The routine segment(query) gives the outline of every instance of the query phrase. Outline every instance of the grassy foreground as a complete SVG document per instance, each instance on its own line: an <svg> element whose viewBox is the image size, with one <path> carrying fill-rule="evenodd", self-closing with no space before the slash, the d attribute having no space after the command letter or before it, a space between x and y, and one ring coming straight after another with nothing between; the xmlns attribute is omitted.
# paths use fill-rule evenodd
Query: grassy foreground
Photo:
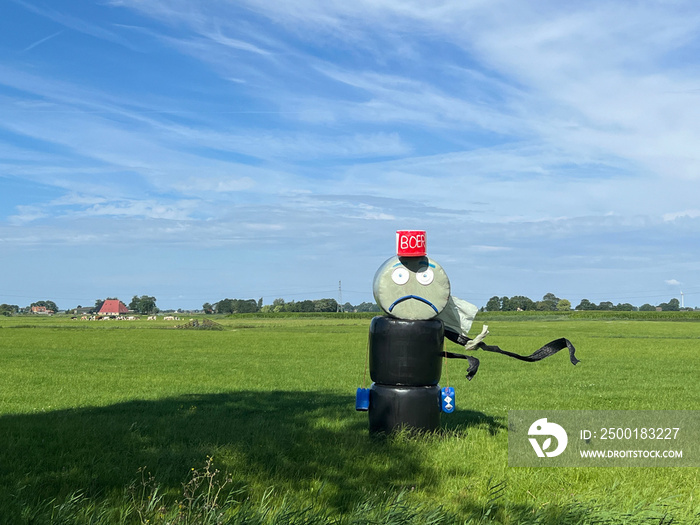
<svg viewBox="0 0 700 525"><path fill-rule="evenodd" d="M482 367L472 383L464 378L466 362L448 361L442 378L456 388L457 412L444 416L441 432L420 436L401 434L383 440L368 436L366 414L354 412L354 391L363 381L368 319L223 319L224 331L171 330L173 322L84 322L72 320L12 318L0 322L0 523L698 523L700 519L700 481L698 468L508 468L506 418L509 409L700 409L700 384L697 378L700 323L661 321L541 320L489 319L489 343L519 353L529 353L550 340L564 336L572 340L583 363L573 368L564 352L539 363L522 363L503 356L478 352Z"/></svg>

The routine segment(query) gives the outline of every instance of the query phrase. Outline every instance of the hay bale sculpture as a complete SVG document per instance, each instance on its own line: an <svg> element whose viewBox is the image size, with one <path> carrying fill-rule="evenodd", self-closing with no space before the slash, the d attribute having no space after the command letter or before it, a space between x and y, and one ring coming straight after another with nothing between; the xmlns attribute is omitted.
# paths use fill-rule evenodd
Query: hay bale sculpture
<svg viewBox="0 0 700 525"><path fill-rule="evenodd" d="M488 327L484 325L482 332L472 339L467 335L478 311L477 307L451 295L449 279L441 266L427 256L425 231L398 231L396 235L396 255L384 262L376 272L373 283L374 299L385 315L373 317L370 327L367 358L372 384L370 388L357 388L356 410L368 410L370 433L387 433L402 427L428 431L439 429L441 412L452 413L455 407L455 395L453 387L440 388L439 384L444 358L459 358L468 360L467 380L471 380L478 370L479 362L474 356L443 351L444 337L462 346L467 351L479 349L499 353L527 362L538 361L568 347L571 364L576 364L575 349L568 339L563 338L550 342L529 356L523 356L502 350L497 346L486 345L483 340L488 334Z"/></svg>

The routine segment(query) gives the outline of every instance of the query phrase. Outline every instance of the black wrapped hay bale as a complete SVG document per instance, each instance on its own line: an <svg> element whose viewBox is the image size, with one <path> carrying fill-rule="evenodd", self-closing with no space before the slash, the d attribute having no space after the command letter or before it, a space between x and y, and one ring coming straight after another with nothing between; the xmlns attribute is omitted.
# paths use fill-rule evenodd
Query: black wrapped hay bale
<svg viewBox="0 0 700 525"><path fill-rule="evenodd" d="M403 386L380 385L375 383L370 390L369 429L371 433L387 433L404 428L415 429L425 431L437 430L440 426L441 402L439 385L413 387Z"/></svg>
<svg viewBox="0 0 700 525"><path fill-rule="evenodd" d="M438 384L442 372L444 331L443 322L435 319L415 321L392 318L384 316L377 316L372 319L369 336L369 368L372 381L385 385L425 386Z"/></svg>

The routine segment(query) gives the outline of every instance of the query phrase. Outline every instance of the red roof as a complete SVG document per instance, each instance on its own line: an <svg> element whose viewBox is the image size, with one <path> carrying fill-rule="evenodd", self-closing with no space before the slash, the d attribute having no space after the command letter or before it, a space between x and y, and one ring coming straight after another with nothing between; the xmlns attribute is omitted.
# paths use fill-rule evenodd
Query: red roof
<svg viewBox="0 0 700 525"><path fill-rule="evenodd" d="M128 313L128 309L124 303L118 300L106 300L103 304L98 313L103 314L117 314Z"/></svg>

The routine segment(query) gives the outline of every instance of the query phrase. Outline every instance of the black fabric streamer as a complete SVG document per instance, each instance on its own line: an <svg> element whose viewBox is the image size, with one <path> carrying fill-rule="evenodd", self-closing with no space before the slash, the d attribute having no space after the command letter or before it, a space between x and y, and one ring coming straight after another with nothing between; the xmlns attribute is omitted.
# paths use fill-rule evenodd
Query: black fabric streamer
<svg viewBox="0 0 700 525"><path fill-rule="evenodd" d="M467 359L469 364L467 372L466 377L470 382L478 370L480 363L478 359L472 356L467 356L467 355L449 352L443 352L443 356L447 358L454 358Z"/></svg>
<svg viewBox="0 0 700 525"><path fill-rule="evenodd" d="M486 351L498 353L524 361L529 362L539 361L556 353L564 348L568 348L570 356L570 361L574 365L580 362L575 356L575 349L571 342L565 338L561 338L548 343L529 356L524 356L503 350L499 347L494 345L487 345L482 341L474 347ZM466 377L469 381L473 378L478 370L479 364L479 360L474 357L456 353L448 352L443 352L443 356L447 358L452 358L467 359L469 364ZM445 336L450 340L460 345L466 345L471 339L446 329Z"/></svg>

